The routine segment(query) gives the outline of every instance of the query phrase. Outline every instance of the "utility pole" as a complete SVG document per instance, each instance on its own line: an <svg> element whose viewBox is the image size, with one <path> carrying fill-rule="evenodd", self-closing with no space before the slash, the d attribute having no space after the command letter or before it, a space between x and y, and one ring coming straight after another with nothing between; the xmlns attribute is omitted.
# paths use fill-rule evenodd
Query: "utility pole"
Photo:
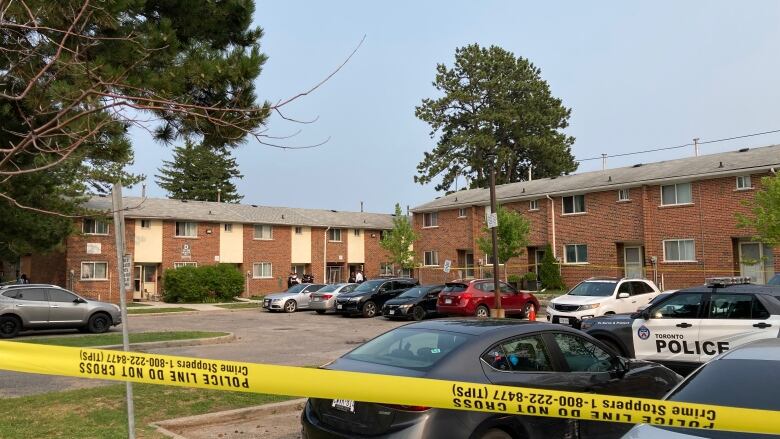
<svg viewBox="0 0 780 439"><path fill-rule="evenodd" d="M112 189L112 202L117 262L118 282L120 306L120 311L122 322L123 351L128 352L129 348L128 323L126 297L126 282L129 282L132 266L125 268L125 265L130 265L129 255L125 255L125 232L124 213L122 202L121 185L115 182ZM126 380L126 399L128 423L128 439L135 439L135 421L132 383Z"/></svg>
<svg viewBox="0 0 780 439"><path fill-rule="evenodd" d="M494 293L495 301L495 308L491 310L491 317L500 318L505 318L505 313L501 303L501 292L499 280L499 267L497 243L497 220L491 228L489 224L491 231L492 250L493 266ZM497 219L495 180L495 153L488 156L490 160L490 194L491 216L495 215Z"/></svg>

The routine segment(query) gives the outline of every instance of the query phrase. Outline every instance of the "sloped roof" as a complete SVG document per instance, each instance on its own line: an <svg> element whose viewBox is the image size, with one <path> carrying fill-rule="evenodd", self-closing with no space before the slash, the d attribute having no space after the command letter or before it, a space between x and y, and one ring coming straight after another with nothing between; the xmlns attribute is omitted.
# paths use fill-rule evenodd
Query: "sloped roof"
<svg viewBox="0 0 780 439"><path fill-rule="evenodd" d="M780 144L756 148L744 148L740 150L637 165L626 167L595 171L500 185L496 187L497 200L502 201L534 199L549 195L573 194L622 188L656 183L701 179L752 171L765 171L775 166L780 172ZM455 192L415 207L412 212L421 212L475 205L485 205L489 203L489 191L486 187Z"/></svg>
<svg viewBox="0 0 780 439"><path fill-rule="evenodd" d="M140 218L182 220L209 222L262 224L283 225L375 229L393 229L393 215L362 212L352 212L265 206L195 201L186 201L155 198L123 197L123 206L127 209L124 214L128 218ZM103 211L111 211L111 197L93 197L84 206L89 209Z"/></svg>

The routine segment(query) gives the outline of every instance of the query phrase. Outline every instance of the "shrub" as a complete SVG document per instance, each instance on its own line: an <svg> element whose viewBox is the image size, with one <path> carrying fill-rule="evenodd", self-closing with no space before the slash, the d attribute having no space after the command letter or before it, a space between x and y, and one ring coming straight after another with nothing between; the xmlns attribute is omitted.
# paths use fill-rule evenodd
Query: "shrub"
<svg viewBox="0 0 780 439"><path fill-rule="evenodd" d="M536 273L532 272L527 272L523 277L524 280L527 281L535 281L537 280L537 276Z"/></svg>
<svg viewBox="0 0 780 439"><path fill-rule="evenodd" d="M241 294L244 287L244 280L241 272L233 266L224 264L195 267L188 266L165 270L163 281L163 301L173 303L177 302L194 303L228 301Z"/></svg>
<svg viewBox="0 0 780 439"><path fill-rule="evenodd" d="M546 247L544 255L541 262L540 271L540 277L542 285L547 289L562 290L566 290L566 287L561 277L559 267L555 258L553 255L553 251L549 243Z"/></svg>
<svg viewBox="0 0 780 439"><path fill-rule="evenodd" d="M518 283L521 281L521 277L520 276L516 274L513 274L508 276L507 281L510 283Z"/></svg>

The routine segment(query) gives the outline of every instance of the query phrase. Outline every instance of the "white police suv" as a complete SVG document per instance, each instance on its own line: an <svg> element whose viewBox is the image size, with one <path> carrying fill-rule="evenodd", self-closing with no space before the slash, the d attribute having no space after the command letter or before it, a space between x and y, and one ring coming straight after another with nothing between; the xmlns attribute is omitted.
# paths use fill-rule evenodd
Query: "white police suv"
<svg viewBox="0 0 780 439"><path fill-rule="evenodd" d="M624 356L653 361L678 369L690 369L730 349L754 340L780 337L780 286L750 284L748 277L707 278L706 285L679 290L652 304L642 311L629 315L608 316L586 320L581 324L581 329L613 348L616 352Z"/></svg>

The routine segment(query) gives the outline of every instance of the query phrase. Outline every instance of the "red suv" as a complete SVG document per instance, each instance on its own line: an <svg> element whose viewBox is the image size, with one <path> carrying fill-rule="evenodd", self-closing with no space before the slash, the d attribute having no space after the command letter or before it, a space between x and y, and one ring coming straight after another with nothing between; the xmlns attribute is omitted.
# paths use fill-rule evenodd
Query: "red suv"
<svg viewBox="0 0 780 439"><path fill-rule="evenodd" d="M441 314L486 317L490 317L490 309L494 308L495 297L494 290L494 284L493 280L475 279L473 280L463 280L448 282L440 294L437 303L437 312ZM531 312L539 309L539 303L533 294L516 290L506 283L500 282L501 294L501 304L507 316L527 317Z"/></svg>

